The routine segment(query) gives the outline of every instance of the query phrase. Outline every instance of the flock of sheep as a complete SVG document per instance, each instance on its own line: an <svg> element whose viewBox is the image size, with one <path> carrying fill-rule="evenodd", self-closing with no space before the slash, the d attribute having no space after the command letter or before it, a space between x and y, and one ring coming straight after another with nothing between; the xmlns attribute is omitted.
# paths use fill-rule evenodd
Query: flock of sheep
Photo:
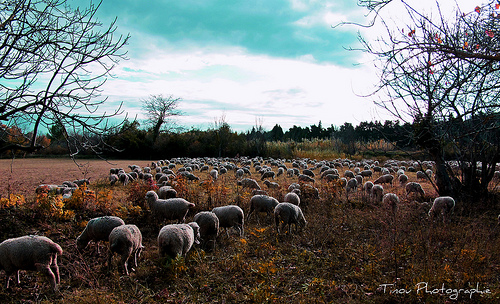
<svg viewBox="0 0 500 304"><path fill-rule="evenodd" d="M309 199L319 199L319 190L314 186L318 178L327 183L334 182L345 192L347 198L352 194L361 194L366 202L387 206L394 215L397 211L400 201L396 193L386 192L384 185L393 185L395 179L405 190L407 195L418 195L424 197L425 193L420 183L416 181L410 181L405 172L416 172L417 180L432 178L432 162L419 163L396 161L389 161L382 165L375 161L370 160L358 162L348 160L320 161L301 159L291 161L291 167L287 167L284 160L255 158L227 159L193 159L181 158L154 162L149 167L129 166L130 171L112 168L109 177L110 184L121 183L125 185L136 179L148 180L158 185L158 190L146 192L145 199L152 215L159 223L174 222L163 226L158 232L157 243L160 257L168 256L172 258L186 255L194 244L200 244L205 250L214 250L220 228L236 230L240 237L244 236L245 213L242 208L236 205L229 205L198 212L190 223L185 223L188 213L195 205L183 198L177 197L174 180L184 178L190 181L197 181L201 179L194 173L206 171L214 182L223 174L233 173L239 187L253 191L246 218L247 222L252 214L263 213L274 216L274 222L278 235L287 229L288 233L292 233L292 225L297 233L306 226L307 222L301 208ZM43 273L48 277L52 286L55 290L60 282L57 257L63 253L62 248L47 237L30 235L6 240L0 243L0 266L7 274L7 288L11 277L14 273L19 284L19 270L36 270ZM108 241L108 264L111 268L113 255L118 254L121 258L120 263L123 273L127 275L137 267L137 262L143 249L141 232L135 224L126 224L121 218L114 216L106 216L91 219L76 240L77 250L82 251L90 241ZM448 221L455 206L454 198L445 196L435 198L428 213L430 217L441 216L443 221ZM289 186L281 202L267 193L282 187L275 181L280 175L295 179ZM60 185L42 185L60 194L68 196L77 186L89 180ZM250 178L256 174L269 191L263 190L256 179ZM341 168L345 170L342 177L339 172ZM364 179L371 179L375 175L379 177L372 181ZM417 172L417 166L423 170Z"/></svg>

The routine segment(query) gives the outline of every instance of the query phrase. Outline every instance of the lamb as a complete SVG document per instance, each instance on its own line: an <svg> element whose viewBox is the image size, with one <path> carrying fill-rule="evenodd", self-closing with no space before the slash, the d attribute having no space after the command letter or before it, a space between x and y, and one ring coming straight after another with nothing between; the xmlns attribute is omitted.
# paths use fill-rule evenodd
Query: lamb
<svg viewBox="0 0 500 304"><path fill-rule="evenodd" d="M200 244L200 226L195 222L191 222L188 224L172 224L162 227L158 235L157 239L160 257L164 257L167 256L174 259L178 256L186 256L193 244Z"/></svg>
<svg viewBox="0 0 500 304"><path fill-rule="evenodd" d="M290 192L286 194L283 199L283 202L286 202L291 203L298 206L300 205L300 198L298 194L294 192ZM293 189L296 190L298 189Z"/></svg>
<svg viewBox="0 0 500 304"><path fill-rule="evenodd" d="M272 197L265 195L254 195L250 200L250 207L249 212L247 216L247 221L248 221L253 211L260 212L265 212L269 215L279 203L278 200L273 197Z"/></svg>
<svg viewBox="0 0 500 304"><path fill-rule="evenodd" d="M115 253L121 255L121 259L120 263L125 274L129 276L129 271L133 271L135 269L129 267L129 259L133 256L133 267L137 267L137 261L144 247L142 244L142 235L138 227L132 224L128 224L115 227L109 235L109 246L108 265L111 270L112 266L112 258Z"/></svg>
<svg viewBox="0 0 500 304"><path fill-rule="evenodd" d="M210 250L215 248L216 237L218 236L219 228L219 220L217 216L213 212L207 211L203 211L198 213L194 216L193 221L197 223L200 228L200 232L201 244L202 248L208 249Z"/></svg>
<svg viewBox="0 0 500 304"><path fill-rule="evenodd" d="M60 282L59 268L57 264L57 256L63 253L62 247L45 236L30 235L4 240L0 245L0 269L4 269L7 275L6 284L6 288L9 288L10 277L15 273L17 284L20 284L19 274L19 270L37 270L48 276L52 288L56 291Z"/></svg>
<svg viewBox="0 0 500 304"><path fill-rule="evenodd" d="M381 184L390 183L392 186L392 184L394 177L393 175L389 174L385 174L381 176L374 181L374 184Z"/></svg>
<svg viewBox="0 0 500 304"><path fill-rule="evenodd" d="M146 199L153 215L159 218L162 218L166 220L176 220L180 223L183 223L188 212L190 207L191 208L196 205L182 198L159 199L158 195L155 191L151 190L146 193Z"/></svg>
<svg viewBox="0 0 500 304"><path fill-rule="evenodd" d="M393 193L387 193L383 196L382 200L382 204L390 208L393 215L396 213L400 201L397 195Z"/></svg>
<svg viewBox="0 0 500 304"><path fill-rule="evenodd" d="M428 213L430 218L433 218L439 214L443 215L443 223L449 220L449 218L454 209L455 205L455 201L452 197L448 196L441 196L434 199L432 206Z"/></svg>
<svg viewBox="0 0 500 304"><path fill-rule="evenodd" d="M281 229L282 231L288 224L288 233L291 234L291 224L295 225L295 231L298 232L298 228L303 229L307 223L300 207L293 204L286 202L284 202L277 205L274 210L275 222L277 233L280 234L280 224L282 224Z"/></svg>
<svg viewBox="0 0 500 304"><path fill-rule="evenodd" d="M114 228L118 226L125 225L125 222L120 218L116 216L104 216L91 219L87 224L85 228L81 234L77 237L76 242L77 248L80 252L85 248L90 241L98 242L101 241L108 241L110 233Z"/></svg>
<svg viewBox="0 0 500 304"><path fill-rule="evenodd" d="M246 178L243 179L237 182L237 185L242 187L243 188L259 189L260 191L261 187L258 184L254 179Z"/></svg>
<svg viewBox="0 0 500 304"><path fill-rule="evenodd" d="M217 207L212 209L212 212L216 214L219 220L219 227L222 228L234 227L238 231L240 236L243 236L244 232L244 213L242 209L238 206L234 205L228 205L226 206ZM229 234L228 233L227 228L225 233Z"/></svg>
<svg viewBox="0 0 500 304"><path fill-rule="evenodd" d="M410 195L410 193L417 193L421 195L423 197L425 196L425 192L420 184L416 182L411 182L407 184L405 188L407 196L408 195Z"/></svg>

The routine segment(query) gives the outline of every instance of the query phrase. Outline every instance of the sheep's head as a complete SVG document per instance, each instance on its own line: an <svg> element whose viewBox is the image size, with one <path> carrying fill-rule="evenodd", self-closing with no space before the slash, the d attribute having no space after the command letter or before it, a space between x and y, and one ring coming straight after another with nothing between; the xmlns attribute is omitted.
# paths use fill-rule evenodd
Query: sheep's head
<svg viewBox="0 0 500 304"><path fill-rule="evenodd" d="M151 190L147 192L145 198L148 202L149 203L156 201L158 198L158 196L156 192Z"/></svg>
<svg viewBox="0 0 500 304"><path fill-rule="evenodd" d="M196 244L200 244L201 237L200 234L200 229L199 225L195 222L192 222L188 224L190 225L193 230L194 234L194 243Z"/></svg>

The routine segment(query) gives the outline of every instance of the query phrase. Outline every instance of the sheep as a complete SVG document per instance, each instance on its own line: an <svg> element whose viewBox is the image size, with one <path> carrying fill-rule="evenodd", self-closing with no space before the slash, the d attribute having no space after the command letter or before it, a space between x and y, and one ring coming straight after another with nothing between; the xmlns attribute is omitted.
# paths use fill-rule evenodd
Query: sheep
<svg viewBox="0 0 500 304"><path fill-rule="evenodd" d="M372 177L373 173L371 170L364 170L360 172L360 175L364 177Z"/></svg>
<svg viewBox="0 0 500 304"><path fill-rule="evenodd" d="M308 169L304 169L302 173L303 174L309 176L313 178L315 177L315 173L312 170Z"/></svg>
<svg viewBox="0 0 500 304"><path fill-rule="evenodd" d="M416 174L417 179L427 179L427 178L426 174L422 171L417 171Z"/></svg>
<svg viewBox="0 0 500 304"><path fill-rule="evenodd" d="M271 178L274 179L275 177L275 172L273 171L267 171L263 173L262 174L261 179L262 181L267 178Z"/></svg>
<svg viewBox="0 0 500 304"><path fill-rule="evenodd" d="M315 179L309 176L304 174L300 174L298 177L298 181L301 182L309 182L314 183L315 181Z"/></svg>
<svg viewBox="0 0 500 304"><path fill-rule="evenodd" d="M381 176L374 181L374 184L379 184L390 183L392 186L392 184L394 177L393 175L389 174L385 174Z"/></svg>
<svg viewBox="0 0 500 304"><path fill-rule="evenodd" d="M352 189L352 191L356 191L357 189L358 183L357 179L353 178L352 178L347 181L346 188L346 193L349 193Z"/></svg>
<svg viewBox="0 0 500 304"><path fill-rule="evenodd" d="M430 218L433 218L439 214L443 215L443 223L449 220L449 218L451 215L454 209L455 205L455 201L452 197L448 196L441 196L434 199L431 209L430 209L428 214Z"/></svg>
<svg viewBox="0 0 500 304"><path fill-rule="evenodd" d="M304 217L304 216L300 207L288 202L282 202L277 205L274 210L275 222L277 233L280 234L280 224L282 224L281 229L282 231L288 224L288 233L291 234L291 225L294 224L295 226L295 231L298 232L298 228L302 229L306 226L307 222Z"/></svg>
<svg viewBox="0 0 500 304"><path fill-rule="evenodd" d="M180 223L183 223L188 212L190 208L194 207L195 205L182 198L159 199L158 195L155 191L151 190L146 193L146 199L151 210L152 214L158 218L162 218L166 220L176 220Z"/></svg>
<svg viewBox="0 0 500 304"><path fill-rule="evenodd" d="M196 181L200 180L200 178L192 173L188 171L183 171L179 173L179 176L188 180L189 181Z"/></svg>
<svg viewBox="0 0 500 304"><path fill-rule="evenodd" d="M209 174L214 181L216 181L218 178L218 174L219 172L217 170L213 169L209 172Z"/></svg>
<svg viewBox="0 0 500 304"><path fill-rule="evenodd" d="M115 253L121 255L121 259L120 263L125 274L129 276L129 266L128 262L131 257L133 257L133 267L137 267L137 261L144 247L142 244L142 235L138 227L132 224L128 224L115 227L109 235L109 244L108 267L112 269L112 258ZM130 271L134 270L132 267Z"/></svg>
<svg viewBox="0 0 500 304"><path fill-rule="evenodd" d="M264 183L268 188L269 189L279 189L279 187L280 187L278 183L274 182L270 182L269 180L265 180Z"/></svg>
<svg viewBox="0 0 500 304"><path fill-rule="evenodd" d="M272 197L265 195L254 195L250 200L250 207L249 212L247 216L247 222L254 211L259 212L265 212L269 215L279 203L278 200L273 197ZM257 219L258 221L258 216Z"/></svg>
<svg viewBox="0 0 500 304"><path fill-rule="evenodd" d="M406 186L405 188L407 196L408 195L410 195L410 193L417 193L421 195L423 197L425 196L425 192L420 184L416 182L409 182Z"/></svg>
<svg viewBox="0 0 500 304"><path fill-rule="evenodd" d="M259 189L260 190L261 188L257 182L253 179L247 178L245 178L237 182L237 185L242 187L243 188Z"/></svg>
<svg viewBox="0 0 500 304"><path fill-rule="evenodd" d="M251 194L252 196L257 195L267 195L267 191L263 190L255 189L251 191Z"/></svg>
<svg viewBox="0 0 500 304"><path fill-rule="evenodd" d="M210 250L215 249L215 245L216 239L218 235L219 229L219 220L217 216L213 212L207 211L203 211L198 213L194 216L193 221L197 223L200 227L200 231L201 244L202 248Z"/></svg>
<svg viewBox="0 0 500 304"><path fill-rule="evenodd" d="M119 179L118 175L114 174L110 174L109 179L111 187L112 186L117 182L119 181Z"/></svg>
<svg viewBox="0 0 500 304"><path fill-rule="evenodd" d="M160 199L164 199L173 198L177 197L177 191L173 188L170 186L163 186L158 189L158 196Z"/></svg>
<svg viewBox="0 0 500 304"><path fill-rule="evenodd" d="M374 202L381 202L383 197L384 191L382 185L376 184L375 186L374 184L371 190L371 197Z"/></svg>
<svg viewBox="0 0 500 304"><path fill-rule="evenodd" d="M120 218L116 216L105 216L101 217L97 217L89 220L85 228L81 234L77 237L76 242L77 248L80 252L87 246L90 241L93 241L97 243L100 241L108 241L110 233L114 228L118 226L125 225L125 222ZM99 253L99 246L98 251Z"/></svg>
<svg viewBox="0 0 500 304"><path fill-rule="evenodd" d="M286 194L283 199L283 202L286 202L291 203L298 206L300 205L300 198L298 194L294 192L290 192ZM298 189L293 189L296 190Z"/></svg>
<svg viewBox="0 0 500 304"><path fill-rule="evenodd" d="M216 214L219 220L219 227L222 228L234 227L238 231L240 236L244 236L244 213L242 209L238 206L234 205L228 205L226 206L216 207L212 209L212 212ZM229 234L226 228L226 232L229 237Z"/></svg>
<svg viewBox="0 0 500 304"><path fill-rule="evenodd" d="M355 178L355 176L354 172L350 171L351 170L346 170L344 173L344 177L349 178Z"/></svg>
<svg viewBox="0 0 500 304"><path fill-rule="evenodd" d="M56 291L60 282L59 268L57 264L57 256L63 253L62 247L45 236L29 235L19 237L5 240L0 244L0 269L5 270L7 276L6 283L6 288L9 288L10 277L15 273L17 284L20 284L19 274L19 270L36 270L48 276L51 285L54 291Z"/></svg>
<svg viewBox="0 0 500 304"><path fill-rule="evenodd" d="M157 239L160 257L168 256L174 260L177 256L181 256L185 257L193 245L194 244L200 244L200 226L195 222L191 222L187 224L170 224L161 228Z"/></svg>
<svg viewBox="0 0 500 304"><path fill-rule="evenodd" d="M363 190L364 190L366 195L370 196L372 192L372 189L374 185L373 183L374 182L369 181L365 182L363 186Z"/></svg>
<svg viewBox="0 0 500 304"><path fill-rule="evenodd" d="M387 193L383 196L382 200L382 204L390 208L391 211L393 215L396 213L400 201L397 195L393 193Z"/></svg>
<svg viewBox="0 0 500 304"><path fill-rule="evenodd" d="M406 182L407 184L408 178L408 176L403 173L404 174L399 175L398 178L400 185L403 186Z"/></svg>

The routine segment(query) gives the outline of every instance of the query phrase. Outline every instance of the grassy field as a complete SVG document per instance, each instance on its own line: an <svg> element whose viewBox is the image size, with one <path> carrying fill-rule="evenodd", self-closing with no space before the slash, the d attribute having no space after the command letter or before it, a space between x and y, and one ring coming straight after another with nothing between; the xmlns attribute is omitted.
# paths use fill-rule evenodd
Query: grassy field
<svg viewBox="0 0 500 304"><path fill-rule="evenodd" d="M428 203L437 195L429 182L422 182L426 194L425 198L408 197L397 183L384 187L386 192L396 193L402 201L395 216L386 206L367 202L361 191L348 195L335 185L316 178L315 187L319 188L320 198L307 201L303 208L308 223L302 233L277 235L272 220L261 213L258 224L255 216L245 223L245 235L241 238L232 230L220 233L215 252L207 252L195 247L186 258L159 259L156 239L160 226L153 221L143 197L151 187L142 181L111 187L107 179L109 169L134 164L146 166L149 161L82 161L80 168L68 159L18 159L0 161L2 180L0 184L0 240L27 234L45 235L61 245L64 251L60 259L61 283L59 291L52 292L46 278L34 271L21 271L21 286L11 283L10 291L0 286L0 303L389 303L498 303L500 295L500 231L497 225L498 205L489 210L464 210L459 202L450 223L432 222L427 218ZM96 244L90 244L83 254L76 251L75 240L90 218L106 214L122 216L126 223L135 224L141 229L145 248L136 271L129 276L122 276L116 266L108 269L106 245L101 244L99 253ZM232 171L211 183L177 181L174 186L180 195L197 205L188 215L187 221L191 220L195 213L221 205L238 204L247 212L250 193L238 187ZM59 184L64 181L91 177L90 189L96 194L92 197L77 192L71 200L34 194L35 186L44 183ZM280 200L290 184L297 181L296 177L279 176L275 180L281 187L268 193ZM204 181L210 180L206 172L194 172ZM408 173L410 181L416 181L415 173ZM253 177L265 188L256 172ZM4 284L5 274L2 270L0 280Z"/></svg>

